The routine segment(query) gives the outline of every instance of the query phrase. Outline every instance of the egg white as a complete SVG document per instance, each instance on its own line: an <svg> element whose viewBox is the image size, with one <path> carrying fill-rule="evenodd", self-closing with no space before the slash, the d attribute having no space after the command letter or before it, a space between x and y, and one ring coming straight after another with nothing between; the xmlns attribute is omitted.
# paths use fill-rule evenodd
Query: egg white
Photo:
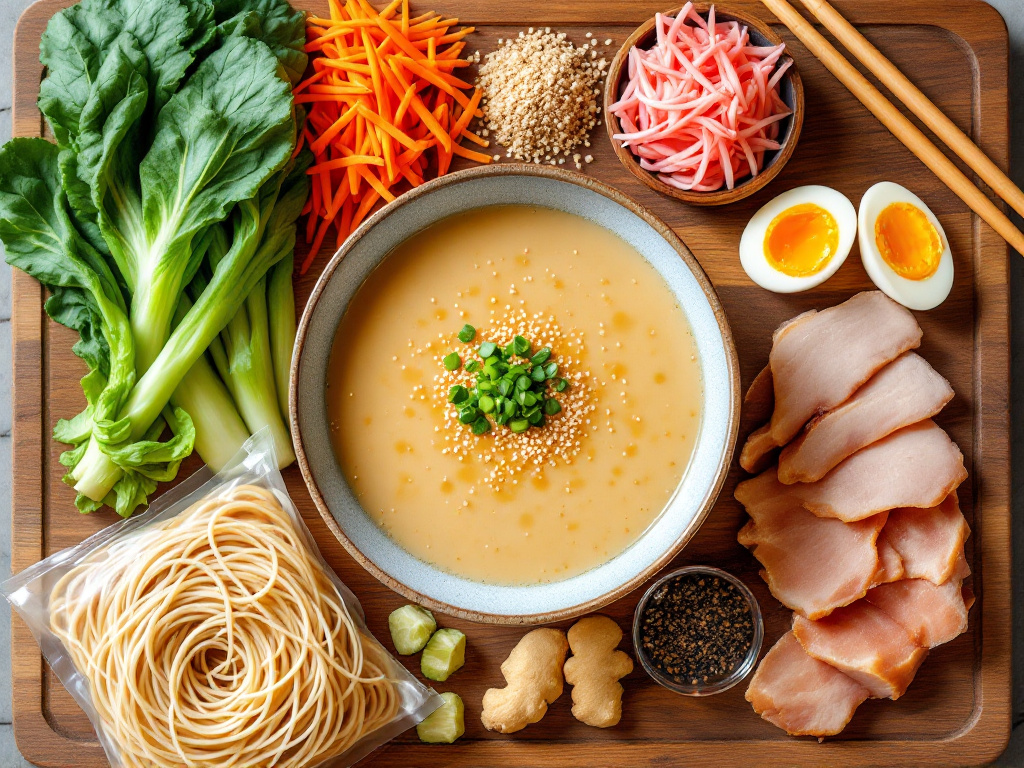
<svg viewBox="0 0 1024 768"><path fill-rule="evenodd" d="M843 194L831 188L818 185L808 185L795 188L779 195L762 207L751 217L742 234L739 247L741 265L752 281L763 288L778 293L795 293L816 287L832 276L840 267L848 256L857 235L857 214L852 202ZM774 218L785 210L804 203L812 203L828 211L836 221L839 232L839 240L837 250L823 269L813 275L798 277L786 275L772 267L764 254L764 241L768 227Z"/></svg>
<svg viewBox="0 0 1024 768"><path fill-rule="evenodd" d="M866 191L861 200L858 213L859 231L859 246L864 267L874 284L889 297L912 310L929 310L941 304L949 295L954 280L954 265L947 237L937 218L924 202L916 195L900 185L892 182L879 182ZM896 273L884 260L875 241L875 222L880 213L890 204L899 202L909 203L922 211L938 232L943 248L938 268L931 277L921 280L911 280Z"/></svg>

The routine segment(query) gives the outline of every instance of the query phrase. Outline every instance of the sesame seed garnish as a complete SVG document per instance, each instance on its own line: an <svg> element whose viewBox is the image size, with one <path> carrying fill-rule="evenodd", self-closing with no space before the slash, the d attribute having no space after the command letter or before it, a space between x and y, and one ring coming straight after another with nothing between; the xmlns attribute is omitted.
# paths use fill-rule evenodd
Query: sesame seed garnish
<svg viewBox="0 0 1024 768"><path fill-rule="evenodd" d="M601 117L598 102L599 88L608 64L589 43L576 48L562 33L530 28L527 32L507 40L485 58L476 83L483 89L482 111L485 131L494 131L496 140L508 150L507 157L534 163L559 164L559 155L565 156L580 143L589 144L586 139Z"/></svg>
<svg viewBox="0 0 1024 768"><path fill-rule="evenodd" d="M447 402L449 388L458 383L471 388L474 376L462 367L450 372L440 365L441 355L433 355L436 371L430 396L444 414L442 453L452 455L461 461L474 458L487 470L481 481L497 492L506 482L516 486L524 472L539 477L547 467L573 463L581 448L581 438L592 431L589 416L595 409L595 390L589 372L579 369L580 355L584 348L583 336L578 330L561 328L553 316L540 313L530 314L521 308L509 309L487 329L482 329L481 336L501 346L508 344L518 335L531 339L536 347L550 347L561 376L571 381L571 386L556 396L562 408L559 413L549 417L542 428L515 433L507 429L493 429L482 435L474 435L470 425L461 424L457 410ZM473 353L473 344L461 344L453 338L450 347L467 360Z"/></svg>

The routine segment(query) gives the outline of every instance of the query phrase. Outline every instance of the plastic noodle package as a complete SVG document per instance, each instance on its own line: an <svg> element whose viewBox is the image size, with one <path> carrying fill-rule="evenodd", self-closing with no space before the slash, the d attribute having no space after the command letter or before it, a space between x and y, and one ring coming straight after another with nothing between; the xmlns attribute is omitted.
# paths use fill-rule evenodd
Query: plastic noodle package
<svg viewBox="0 0 1024 768"><path fill-rule="evenodd" d="M52 555L4 583L0 589L30 627L53 671L89 716L112 765L127 768L177 768L187 766L309 768L319 765L349 765L419 721L443 703L440 696L417 681L367 630L359 602L324 561L288 495L276 465L270 434L265 430L247 440L242 452L217 475L205 469L163 496L144 514L107 528L76 547Z"/></svg>

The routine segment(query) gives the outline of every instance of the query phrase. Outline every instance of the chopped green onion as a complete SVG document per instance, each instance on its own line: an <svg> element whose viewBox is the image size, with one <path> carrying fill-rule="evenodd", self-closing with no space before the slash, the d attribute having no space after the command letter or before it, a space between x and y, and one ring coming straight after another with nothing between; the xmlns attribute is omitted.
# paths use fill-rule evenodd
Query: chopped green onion
<svg viewBox="0 0 1024 768"><path fill-rule="evenodd" d="M448 398L449 402L457 405L466 401L469 397L469 391L464 385L454 385L449 389Z"/></svg>
<svg viewBox="0 0 1024 768"><path fill-rule="evenodd" d="M529 351L531 344L527 339L521 336L515 336L512 345L513 351L516 355L523 356Z"/></svg>
<svg viewBox="0 0 1024 768"><path fill-rule="evenodd" d="M482 341L477 348L480 358L465 362L465 370L477 378L471 388L460 384L450 386L447 400L457 408L459 421L472 427L474 434L481 435L489 431L492 426L507 426L515 433L525 432L532 426L543 426L547 417L562 412L561 404L548 394L547 381L556 392L563 392L571 383L565 378L556 378L558 367L550 347L542 347L530 356L532 341L518 334L503 348L490 341ZM444 367L450 371L457 371L463 362L458 353L452 351L443 358ZM478 336L473 325L465 324L458 334L459 340L468 344Z"/></svg>

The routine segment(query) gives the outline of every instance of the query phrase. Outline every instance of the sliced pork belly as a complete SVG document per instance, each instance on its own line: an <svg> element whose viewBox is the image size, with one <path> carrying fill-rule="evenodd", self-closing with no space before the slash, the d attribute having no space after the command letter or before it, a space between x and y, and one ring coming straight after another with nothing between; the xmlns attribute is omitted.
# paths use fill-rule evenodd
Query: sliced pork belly
<svg viewBox="0 0 1024 768"><path fill-rule="evenodd" d="M966 631L968 623L968 603L962 587L962 578L953 578L940 586L923 579L905 579L879 586L869 591L865 600L879 609L903 627L918 645L929 649L950 641Z"/></svg>
<svg viewBox="0 0 1024 768"><path fill-rule="evenodd" d="M886 514L849 524L833 519L819 517L806 510L785 494L786 487L779 484L772 470L738 485L735 497L746 506L751 519L738 533L738 543L749 548L764 568L761 574L775 598L791 609L811 618L823 617L834 609L861 599L870 587L901 576L902 571L898 556L893 549L885 567L880 567L876 540L886 521Z"/></svg>
<svg viewBox="0 0 1024 768"><path fill-rule="evenodd" d="M817 482L788 486L804 506L820 516L834 517L849 522L899 507L923 508L936 506L967 477L961 452L944 431L929 419L899 430L852 455Z"/></svg>
<svg viewBox="0 0 1024 768"><path fill-rule="evenodd" d="M910 508L895 509L890 512L884 531L884 536L900 555L908 578L926 579L936 584L943 584L953 575L958 559L963 556L964 544L970 533L970 529L959 508L957 494L953 491L938 506L924 509Z"/></svg>
<svg viewBox="0 0 1024 768"><path fill-rule="evenodd" d="M902 559L896 549L889 543L884 534L884 526L876 540L876 546L878 561L877 571L873 579L873 585L879 585L897 581L905 577L905 571ZM866 519L873 522L878 516ZM849 523L853 525L857 523Z"/></svg>
<svg viewBox="0 0 1024 768"><path fill-rule="evenodd" d="M879 608L863 599L849 606L838 608L826 617L813 621L798 615L794 616L793 633L809 655L834 667L865 687L873 698L899 698L907 690L928 650L918 645L904 627Z"/></svg>
<svg viewBox="0 0 1024 768"><path fill-rule="evenodd" d="M771 436L769 424L765 424L750 434L742 447L739 462L741 467L746 471L753 474L761 472L771 464L774 458L774 452L778 447Z"/></svg>
<svg viewBox="0 0 1024 768"><path fill-rule="evenodd" d="M744 470L752 474L762 472L772 461L774 453L779 445L772 436L770 420L774 406L774 385L770 362L758 374L751 383L744 397L742 416L746 430L741 430L741 434L747 434L740 455L739 463ZM787 320L773 332L773 343L784 335L790 328L806 318L815 315L818 311L813 309ZM761 427L751 431L751 425L764 423Z"/></svg>
<svg viewBox="0 0 1024 768"><path fill-rule="evenodd" d="M753 474L764 470L771 462L774 450L778 447L770 435L770 424L766 423L770 419L774 402L774 393L770 366L765 366L752 381L744 397L740 433L747 436L740 454L739 463L743 469ZM755 425L761 425L755 429Z"/></svg>
<svg viewBox="0 0 1024 768"><path fill-rule="evenodd" d="M753 424L763 423L770 419L774 404L774 394L773 383L770 365L766 365L753 379L744 396L743 407L743 417Z"/></svg>
<svg viewBox="0 0 1024 768"><path fill-rule="evenodd" d="M752 678L745 697L762 718L783 729L790 735L823 737L840 733L849 722L858 706L869 697L869 691L846 675L829 665L809 656L791 632L787 632L765 655Z"/></svg>
<svg viewBox="0 0 1024 768"><path fill-rule="evenodd" d="M807 421L817 414L835 408L845 401L877 371L903 353L919 346L922 332L911 312L877 291L859 293L842 304L795 319L776 332L769 359L774 383L775 404L770 430L776 445L786 445Z"/></svg>
<svg viewBox="0 0 1024 768"><path fill-rule="evenodd" d="M955 394L948 382L932 368L928 362L914 352L907 352L883 368L841 405L813 419L801 433L782 450L779 459L779 480L785 484L817 481L845 458L900 428L935 416Z"/></svg>

